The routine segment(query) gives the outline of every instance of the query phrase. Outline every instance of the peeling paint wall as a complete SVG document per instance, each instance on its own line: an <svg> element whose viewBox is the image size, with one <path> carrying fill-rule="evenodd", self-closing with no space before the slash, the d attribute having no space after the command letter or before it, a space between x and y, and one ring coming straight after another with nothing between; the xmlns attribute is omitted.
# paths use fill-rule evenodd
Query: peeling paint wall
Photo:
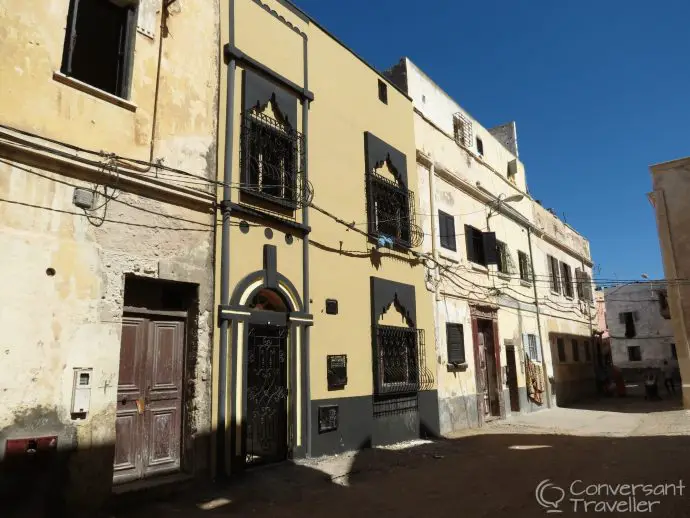
<svg viewBox="0 0 690 518"><path fill-rule="evenodd" d="M605 290L606 307L608 328L611 336L611 350L614 365L622 368L631 369L651 367L660 368L665 360L675 365L676 361L672 354L671 344L675 344L671 320L662 317L659 300L659 291L666 289L664 283L649 282L624 285ZM625 312L634 312L634 318L635 337L626 338L626 325L620 321L620 315ZM641 361L634 361L629 358L628 347L640 347Z"/></svg>
<svg viewBox="0 0 690 518"><path fill-rule="evenodd" d="M122 163L118 173L104 157L75 152L41 139L26 139L47 147L40 153L24 141L19 148L8 138L27 138L9 130L0 130L0 284L0 323L4 331L0 340L0 395L0 465L7 438L58 435L58 449L67 456L70 475L64 494L68 505L100 504L111 492L124 279L127 274L198 284L199 306L195 372L189 382L193 387L192 438L195 445L194 471L202 472L208 468L208 446L204 444L210 432L210 366L213 320L213 263L214 215L211 202L181 203L181 186L203 199L213 196L213 187L202 179L215 179L218 48L218 8L215 2L184 0L168 16L168 37L164 37L156 129L153 124L162 2L155 10L153 35L136 32L130 100L135 109L125 108L54 79L54 73L60 69L69 0L17 1L0 0L0 35L4 50L0 58L4 94L0 101L0 124L89 150L148 161L151 138L155 132L154 159L198 176L194 181L153 168L142 172ZM90 412L81 420L70 415L74 368L93 368ZM76 186L100 193L89 217L72 203ZM78 157L95 159L101 166L90 169L74 159Z"/></svg>

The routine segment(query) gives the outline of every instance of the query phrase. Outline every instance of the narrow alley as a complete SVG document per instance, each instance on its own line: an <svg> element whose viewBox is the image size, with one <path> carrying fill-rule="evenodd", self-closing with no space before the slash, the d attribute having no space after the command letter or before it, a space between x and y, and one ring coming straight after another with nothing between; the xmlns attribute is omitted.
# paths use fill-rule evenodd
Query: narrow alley
<svg viewBox="0 0 690 518"><path fill-rule="evenodd" d="M684 459L690 446L688 411L681 409L679 399L648 403L638 396L623 400L611 400L569 409L558 408L489 424L481 429L464 433L443 441L421 441L396 447L367 449L354 454L257 470L238 483L222 488L189 491L155 504L117 512L112 518L206 518L228 516L282 517L350 517L355 509L361 516L394 517L419 517L432 508L437 516L494 516L533 517L544 513L535 496L536 487L545 479L562 488L605 484L614 487L619 484L676 484L687 478L688 469ZM653 508L654 516L688 516L687 496L684 488L674 495L670 491L653 497L637 496L638 500L650 499L658 502ZM565 515L580 515L567 498L559 506Z"/></svg>

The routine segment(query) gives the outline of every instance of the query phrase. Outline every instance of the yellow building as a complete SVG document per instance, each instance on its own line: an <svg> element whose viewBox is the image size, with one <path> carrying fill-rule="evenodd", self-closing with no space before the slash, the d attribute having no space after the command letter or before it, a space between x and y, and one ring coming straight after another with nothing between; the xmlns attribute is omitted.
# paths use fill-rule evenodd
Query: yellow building
<svg viewBox="0 0 690 518"><path fill-rule="evenodd" d="M195 475L210 472L211 350L213 322L213 255L217 125L218 11L208 0L160 1L0 0L0 85L0 322L2 326L0 374L0 482L3 514L21 504L56 511L67 505L69 517L105 502L113 493L133 489L140 481L179 472ZM39 464L37 472L24 471Z"/></svg>
<svg viewBox="0 0 690 518"><path fill-rule="evenodd" d="M214 354L215 429L220 471L235 471L254 464L307 455L315 456L438 433L432 306L426 302L423 267L416 253L422 237L413 220L417 203L413 109L410 99L308 16L285 1L234 0L222 5L222 42L225 62L221 68L219 179L224 185L217 198L224 217L216 252L216 288L220 328Z"/></svg>

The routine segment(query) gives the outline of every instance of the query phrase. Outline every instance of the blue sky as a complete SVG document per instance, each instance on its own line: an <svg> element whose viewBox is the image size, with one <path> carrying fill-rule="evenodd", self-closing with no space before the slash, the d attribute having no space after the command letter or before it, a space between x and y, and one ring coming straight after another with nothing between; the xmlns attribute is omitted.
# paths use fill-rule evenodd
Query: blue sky
<svg viewBox="0 0 690 518"><path fill-rule="evenodd" d="M652 188L648 165L690 155L690 39L687 34L690 6L689 0L537 0L427 1L399 0L296 0L297 4L376 68L385 69L407 55L487 128L511 120L517 121L520 158L525 163L530 193L590 239L597 278L639 279L643 272L654 278L663 277L654 213L645 195Z"/></svg>

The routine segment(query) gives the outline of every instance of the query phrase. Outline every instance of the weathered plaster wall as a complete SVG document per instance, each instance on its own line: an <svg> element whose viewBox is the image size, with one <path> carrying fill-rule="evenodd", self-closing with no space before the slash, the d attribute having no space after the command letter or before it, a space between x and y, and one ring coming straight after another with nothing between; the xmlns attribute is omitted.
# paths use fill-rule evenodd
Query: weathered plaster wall
<svg viewBox="0 0 690 518"><path fill-rule="evenodd" d="M670 280L687 279L690 274L690 215L687 210L687 201L690 190L690 158L684 158L665 163L651 166L653 185L653 192L650 198L654 206L664 267L665 278ZM683 394L684 408L690 408L690 393L687 384L690 379L690 343L688 335L688 323L690 319L690 290L687 284L676 282L668 284L668 297L681 377L685 383Z"/></svg>
<svg viewBox="0 0 690 518"><path fill-rule="evenodd" d="M650 367L662 367L664 359L675 365L675 360L672 356L671 344L675 344L671 320L663 318L660 308L658 291L665 288L665 284L650 282L646 282L619 286L605 290L606 310L608 317L607 322L611 337L611 348L613 361L616 366L632 369ZM620 313L631 312L636 313L638 319L634 321L636 336L632 338L625 338L626 325L620 322ZM629 361L628 347L640 346L641 361Z"/></svg>
<svg viewBox="0 0 690 518"><path fill-rule="evenodd" d="M0 388L3 404L0 410L0 459L8 438L58 434L60 451L69 452L66 499L78 503L101 503L111 490L124 277L127 273L197 284L199 288L197 367L193 377L193 436L184 440L198 442L194 470L207 469L210 415L210 357L213 322L212 287L212 247L215 221L210 205L185 208L129 192L115 181L114 198L105 205L100 197L90 222L71 201L75 186L103 191L103 178L96 170L92 181L81 181L84 173L52 162L50 149L37 163L26 149L10 158L0 151L0 282L5 288L0 295L0 322L5 331L0 339ZM153 37L136 34L131 93L127 106L118 105L54 79L54 72L60 69L69 0L15 2L0 0L0 36L5 51L0 55L0 72L4 89L0 104L0 124L89 149L149 161L159 48L161 7L156 8ZM218 48L218 3L189 0L174 6L168 19L169 37L164 39L153 159L209 179L215 178ZM92 409L84 420L75 420L69 415L74 367L93 367ZM171 175L154 169L141 173L141 181L153 176L176 190ZM199 179L178 184L203 192L212 192L209 184ZM156 193L158 188L150 185L140 193ZM54 277L46 274L49 267L55 270Z"/></svg>

